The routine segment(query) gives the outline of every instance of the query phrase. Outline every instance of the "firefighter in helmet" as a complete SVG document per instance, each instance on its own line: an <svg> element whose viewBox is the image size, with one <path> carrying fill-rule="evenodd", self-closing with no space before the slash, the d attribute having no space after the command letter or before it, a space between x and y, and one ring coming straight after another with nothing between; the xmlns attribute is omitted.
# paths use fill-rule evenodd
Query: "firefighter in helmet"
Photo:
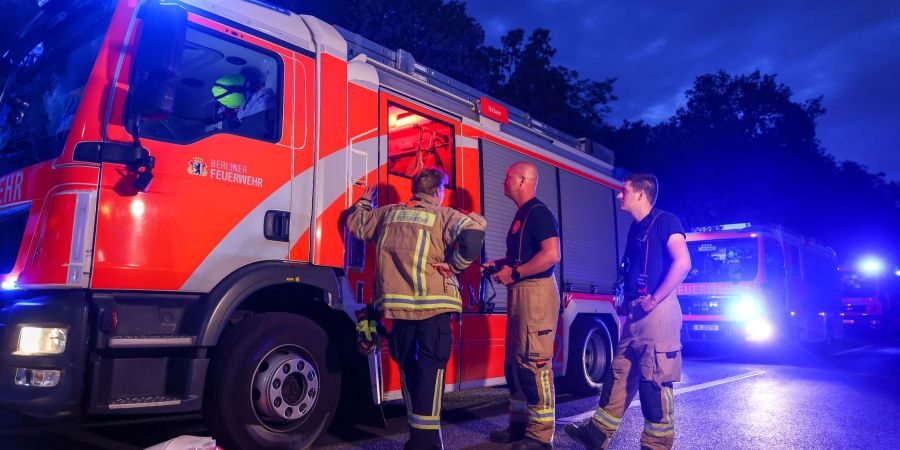
<svg viewBox="0 0 900 450"><path fill-rule="evenodd" d="M238 130L255 137L270 138L274 137L275 127L274 117L271 113L276 107L276 95L274 90L266 86L266 76L261 70L253 66L246 66L237 74L228 75L221 77L214 82L211 90L213 96L221 108L220 115L226 127L231 130Z"/></svg>

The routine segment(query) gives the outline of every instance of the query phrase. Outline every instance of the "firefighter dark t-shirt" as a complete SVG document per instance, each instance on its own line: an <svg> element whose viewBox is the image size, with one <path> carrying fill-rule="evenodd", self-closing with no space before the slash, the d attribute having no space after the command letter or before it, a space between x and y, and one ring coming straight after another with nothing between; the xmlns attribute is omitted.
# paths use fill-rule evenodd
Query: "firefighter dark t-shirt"
<svg viewBox="0 0 900 450"><path fill-rule="evenodd" d="M625 279L624 293L626 299L633 299L639 297L638 288L638 280L640 275L644 270L644 264L647 251L645 240L649 242L649 258L647 266L647 293L652 294L658 288L672 264L672 260L667 248L669 237L674 234L685 234L680 221L674 214L658 209L653 209L646 217L639 222L633 222L629 228L625 252L627 272ZM652 222L652 229L648 229Z"/></svg>
<svg viewBox="0 0 900 450"><path fill-rule="evenodd" d="M512 265L517 259L521 264L526 262L541 250L541 242L548 238L559 237L559 229L557 221L547 206L535 197L519 208L510 227L506 240L506 253L507 261ZM522 278L527 279L545 278L554 275L555 265L544 271Z"/></svg>

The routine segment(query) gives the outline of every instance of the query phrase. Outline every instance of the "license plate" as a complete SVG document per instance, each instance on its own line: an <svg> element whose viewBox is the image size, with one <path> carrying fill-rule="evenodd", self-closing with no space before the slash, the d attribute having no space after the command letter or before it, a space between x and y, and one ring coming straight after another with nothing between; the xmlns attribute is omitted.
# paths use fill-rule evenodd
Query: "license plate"
<svg viewBox="0 0 900 450"><path fill-rule="evenodd" d="M855 322L855 320L851 319L845 319L844 318L843 323L848 324L854 324Z"/></svg>
<svg viewBox="0 0 900 450"><path fill-rule="evenodd" d="M698 331L719 331L719 325L715 324L694 324L692 328L693 330Z"/></svg>

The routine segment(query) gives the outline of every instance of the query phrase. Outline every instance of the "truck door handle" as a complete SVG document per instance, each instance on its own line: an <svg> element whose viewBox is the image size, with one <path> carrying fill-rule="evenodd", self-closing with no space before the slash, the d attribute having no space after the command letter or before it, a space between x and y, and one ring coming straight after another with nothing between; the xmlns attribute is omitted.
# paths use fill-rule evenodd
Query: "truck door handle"
<svg viewBox="0 0 900 450"><path fill-rule="evenodd" d="M264 235L266 239L276 241L289 242L289 229L290 213L286 211L272 210L266 211L264 222Z"/></svg>

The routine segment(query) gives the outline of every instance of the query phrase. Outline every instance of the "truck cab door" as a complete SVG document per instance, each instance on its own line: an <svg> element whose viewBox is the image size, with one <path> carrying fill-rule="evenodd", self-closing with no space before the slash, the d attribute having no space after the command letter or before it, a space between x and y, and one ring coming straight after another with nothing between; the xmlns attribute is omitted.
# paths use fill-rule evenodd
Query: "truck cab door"
<svg viewBox="0 0 900 450"><path fill-rule="evenodd" d="M231 272L258 261L287 259L288 253L293 146L293 52L244 31L192 13L187 15L185 35L175 52L181 64L171 86L173 105L165 117L146 117L138 122L139 142L154 161L151 180L147 180L146 168L100 158L101 166L92 288L207 292ZM146 53L141 43L160 36L141 31L152 26L139 18L134 21L134 31L122 52L105 128L104 141L126 145L135 142L134 95L135 77Z"/></svg>

